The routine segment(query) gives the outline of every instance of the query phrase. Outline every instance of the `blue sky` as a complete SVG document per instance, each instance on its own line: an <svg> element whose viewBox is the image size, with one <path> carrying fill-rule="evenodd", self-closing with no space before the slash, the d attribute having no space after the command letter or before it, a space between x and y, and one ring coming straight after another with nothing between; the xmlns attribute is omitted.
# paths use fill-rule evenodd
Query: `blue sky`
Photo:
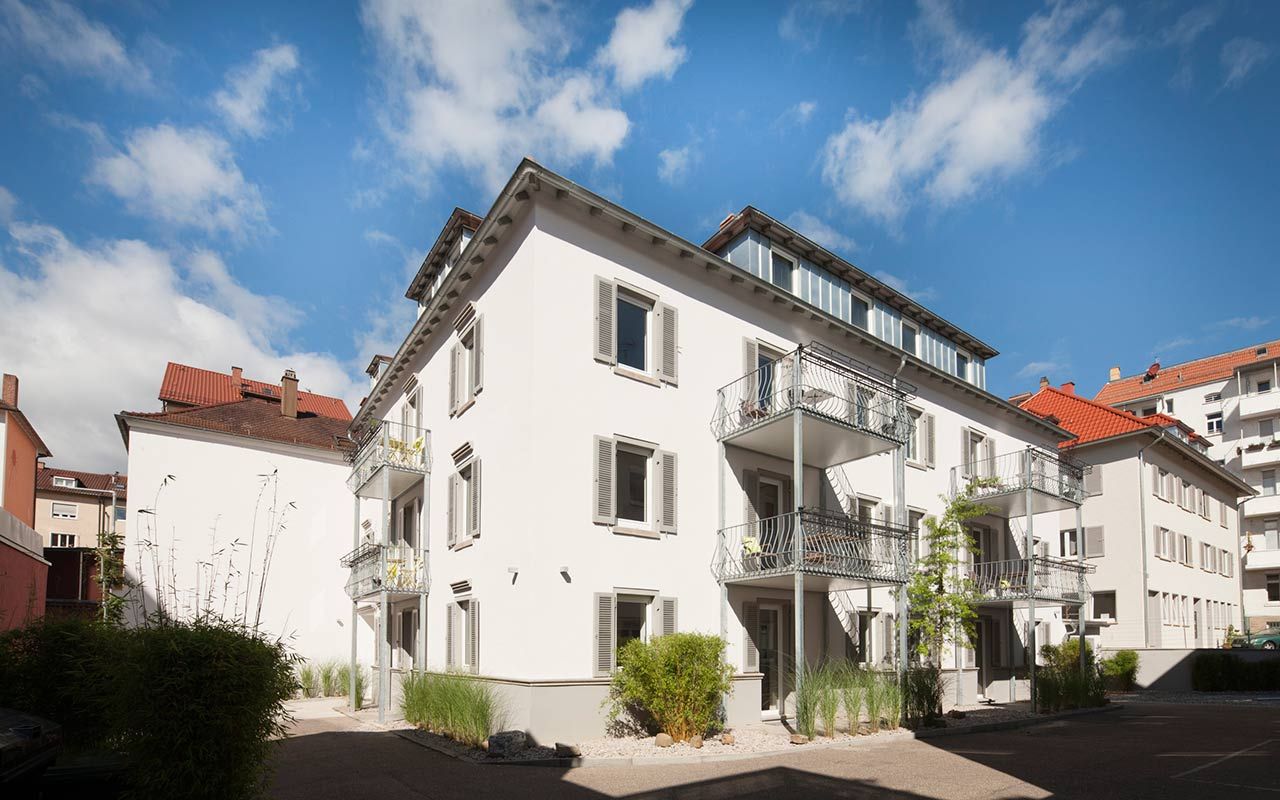
<svg viewBox="0 0 1280 800"><path fill-rule="evenodd" d="M748 4L651 0L628 3L418 3L406 0L295 4L0 1L0 225L0 368L21 375L25 405L63 466L123 467L124 451L109 415L124 408L151 410L165 360L271 377L293 366L306 387L359 401L368 357L397 346L414 312L402 289L454 204L481 213L525 153L690 239L701 242L725 214L750 203L798 227L1003 351L988 369L990 389L1004 395L1031 386L1042 373L1095 392L1112 364L1134 373L1158 356L1165 364L1280 336L1276 214L1280 202L1280 5L1239 2L900 3L877 0Z"/></svg>

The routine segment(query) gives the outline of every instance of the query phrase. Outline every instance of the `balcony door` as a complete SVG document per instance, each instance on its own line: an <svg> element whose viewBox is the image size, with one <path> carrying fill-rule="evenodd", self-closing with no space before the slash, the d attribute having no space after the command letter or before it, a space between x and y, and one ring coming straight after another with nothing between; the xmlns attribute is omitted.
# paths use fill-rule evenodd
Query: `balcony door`
<svg viewBox="0 0 1280 800"><path fill-rule="evenodd" d="M760 669L762 674L761 693L761 707L762 715L769 718L782 715L788 685L787 681L788 667L792 661L791 640L788 607L782 604L771 604L761 603L759 609L757 638Z"/></svg>
<svg viewBox="0 0 1280 800"><path fill-rule="evenodd" d="M784 563L789 560L792 545L791 532L796 523L792 517L781 517L793 510L791 499L791 486L789 480L782 477L760 474L756 507L760 521L760 543L765 553L778 555Z"/></svg>

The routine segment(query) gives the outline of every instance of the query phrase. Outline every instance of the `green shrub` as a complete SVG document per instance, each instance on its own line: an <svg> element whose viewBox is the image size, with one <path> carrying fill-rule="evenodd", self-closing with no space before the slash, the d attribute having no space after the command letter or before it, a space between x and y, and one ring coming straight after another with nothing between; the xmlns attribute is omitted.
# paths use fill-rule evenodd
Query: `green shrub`
<svg viewBox="0 0 1280 800"><path fill-rule="evenodd" d="M862 703L865 690L865 676L863 672L857 665L847 664L844 668L840 688L841 703L844 707L850 734L857 734L862 711Z"/></svg>
<svg viewBox="0 0 1280 800"><path fill-rule="evenodd" d="M863 679L863 694L867 712L869 727L872 732L876 732L881 728L883 715L887 699L883 678L879 673L872 671L865 671L862 673Z"/></svg>
<svg viewBox="0 0 1280 800"><path fill-rule="evenodd" d="M339 663L333 660L327 660L319 665L317 669L321 696L328 697L338 696L338 679Z"/></svg>
<svg viewBox="0 0 1280 800"><path fill-rule="evenodd" d="M1118 650L1114 655L1101 661L1102 670L1108 688L1120 691L1130 691L1134 688L1139 665L1139 655L1135 650Z"/></svg>
<svg viewBox="0 0 1280 800"><path fill-rule="evenodd" d="M349 663L344 661L337 664L336 676L335 679L337 684L335 694L338 697L346 697L349 692L351 671Z"/></svg>
<svg viewBox="0 0 1280 800"><path fill-rule="evenodd" d="M1280 690L1280 658L1273 658L1261 661L1248 661L1230 652L1202 652L1195 655L1192 664L1192 688L1198 691L1265 691Z"/></svg>
<svg viewBox="0 0 1280 800"><path fill-rule="evenodd" d="M362 666L357 665L355 676L355 695L352 701L353 708L358 711L363 708L367 687L367 674ZM349 685L349 682L343 685Z"/></svg>
<svg viewBox="0 0 1280 800"><path fill-rule="evenodd" d="M407 673L402 680L402 711L405 721L468 745L477 746L501 728L500 701L492 684L467 674L452 672Z"/></svg>
<svg viewBox="0 0 1280 800"><path fill-rule="evenodd" d="M908 726L916 728L934 725L942 717L942 701L944 689L941 669L933 663L909 668L906 673L901 702Z"/></svg>
<svg viewBox="0 0 1280 800"><path fill-rule="evenodd" d="M610 689L610 719L615 722L624 714L649 723L677 741L683 741L694 735L705 735L720 724L720 712L725 694L729 692L734 671L724 660L725 643L717 636L692 633L677 633L658 637L647 642L636 640L628 642L619 653L619 667L614 674Z"/></svg>
<svg viewBox="0 0 1280 800"><path fill-rule="evenodd" d="M297 679L301 695L305 698L314 698L320 696L320 685L318 672L315 666L308 662L304 662L299 665L298 670Z"/></svg>
<svg viewBox="0 0 1280 800"><path fill-rule="evenodd" d="M882 675L883 689L885 696L885 716L889 729L895 729L900 727L903 715L904 690L895 674Z"/></svg>
<svg viewBox="0 0 1280 800"><path fill-rule="evenodd" d="M1085 666L1081 671L1079 638L1071 638L1058 645L1044 645L1040 652L1045 664L1036 671L1035 707L1042 713L1105 705L1105 683L1101 667L1093 662L1093 653L1086 643Z"/></svg>

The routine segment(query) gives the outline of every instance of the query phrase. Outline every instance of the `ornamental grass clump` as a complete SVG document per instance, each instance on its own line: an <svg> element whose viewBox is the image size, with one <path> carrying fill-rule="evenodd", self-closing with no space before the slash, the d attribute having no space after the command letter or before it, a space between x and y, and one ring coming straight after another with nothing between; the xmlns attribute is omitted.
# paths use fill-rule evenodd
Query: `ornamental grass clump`
<svg viewBox="0 0 1280 800"><path fill-rule="evenodd" d="M313 698L321 696L320 691L320 683L317 668L309 662L304 662L298 666L297 679L301 695L305 698Z"/></svg>
<svg viewBox="0 0 1280 800"><path fill-rule="evenodd" d="M840 688L841 702L844 708L850 733L857 734L862 711L862 703L865 690L865 677L862 669L852 664L847 664L844 668Z"/></svg>
<svg viewBox="0 0 1280 800"><path fill-rule="evenodd" d="M624 716L653 731L666 733L677 743L696 735L705 736L722 725L721 711L724 695L730 691L734 669L724 661L725 643L717 636L692 633L677 633L657 637L649 641L633 640L624 645L618 656L618 668L613 675L608 702L610 722L616 725Z"/></svg>
<svg viewBox="0 0 1280 800"><path fill-rule="evenodd" d="M872 732L876 732L880 730L882 723L882 716L888 699L883 679L879 674L872 672L864 672L864 687L863 692L868 718L869 727Z"/></svg>
<svg viewBox="0 0 1280 800"><path fill-rule="evenodd" d="M406 721L430 731L472 746L478 746L501 727L500 701L492 684L467 674L450 672L407 673L402 680L402 712Z"/></svg>
<svg viewBox="0 0 1280 800"><path fill-rule="evenodd" d="M906 673L901 702L904 710L908 726L916 728L936 725L942 716L942 701L944 690L941 669L933 663L909 668Z"/></svg>
<svg viewBox="0 0 1280 800"><path fill-rule="evenodd" d="M844 679L844 670L840 664L827 662L815 670L811 679L815 682L817 715L822 724L824 736L832 739L836 734L836 723L841 703L841 685Z"/></svg>

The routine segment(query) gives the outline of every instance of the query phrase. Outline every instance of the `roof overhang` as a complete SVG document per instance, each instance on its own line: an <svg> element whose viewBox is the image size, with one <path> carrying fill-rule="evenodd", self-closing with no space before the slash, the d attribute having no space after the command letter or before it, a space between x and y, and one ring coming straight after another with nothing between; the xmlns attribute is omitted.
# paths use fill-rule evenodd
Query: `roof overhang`
<svg viewBox="0 0 1280 800"><path fill-rule="evenodd" d="M525 157L504 186L459 259L429 303L352 419L350 429L354 432L365 424L372 409L388 396L430 334L446 320L445 314L457 302L464 287L482 271L487 259L520 212L522 206L530 202L536 192L560 201L571 199L585 207L589 216L614 223L624 232L640 238L655 251L682 262L686 267L723 275L746 291L825 325L828 330L865 345L899 363L899 369L907 369L958 390L1064 442L1075 435L1065 429L954 376L866 332L733 265L711 251L657 225Z"/></svg>
<svg viewBox="0 0 1280 800"><path fill-rule="evenodd" d="M421 294L429 278L444 261L450 248L463 229L477 230L481 223L481 218L468 211L455 207L433 245L429 250L405 293L405 297L416 301Z"/></svg>
<svg viewBox="0 0 1280 800"><path fill-rule="evenodd" d="M235 444L252 443L253 447L263 450L272 450L290 455L342 464L346 464L347 451L308 445L301 443L239 434L234 432L187 425L159 418L136 416L127 411L114 415L127 451L129 447L129 434L134 430L145 432L173 435L180 431L188 438L225 444Z"/></svg>
<svg viewBox="0 0 1280 800"><path fill-rule="evenodd" d="M1190 445L1160 428L1147 428L1127 432L1079 444L1068 445L1066 449L1077 452L1097 446L1114 443L1130 438L1139 437L1146 437L1152 440L1154 444L1166 444L1180 455L1196 463L1204 469L1216 475L1222 482L1239 490L1238 497L1252 496L1256 494L1255 490L1240 478Z"/></svg>

